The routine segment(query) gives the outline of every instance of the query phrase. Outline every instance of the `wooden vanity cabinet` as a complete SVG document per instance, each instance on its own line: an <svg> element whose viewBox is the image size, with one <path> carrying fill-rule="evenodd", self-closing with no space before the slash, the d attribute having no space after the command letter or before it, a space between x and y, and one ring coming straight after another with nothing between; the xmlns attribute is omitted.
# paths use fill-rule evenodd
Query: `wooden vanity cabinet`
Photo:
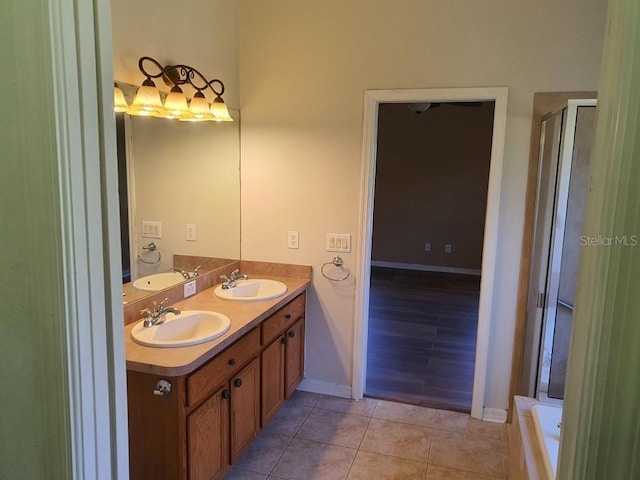
<svg viewBox="0 0 640 480"><path fill-rule="evenodd" d="M257 327L217 356L189 375L169 378L132 371L128 372L128 398L130 437L130 476L132 480L140 479L161 478L187 480L210 480L222 478L232 462L236 461L257 435L260 428L260 327ZM168 381L172 387L168 395L153 394L159 380Z"/></svg>
<svg viewBox="0 0 640 480"><path fill-rule="evenodd" d="M261 357L262 368L261 383L261 426L265 426L277 412L284 402L293 392L302 380L304 372L304 329L305 295L302 294L273 315L263 323L262 334L262 341L263 349Z"/></svg>
<svg viewBox="0 0 640 480"><path fill-rule="evenodd" d="M303 377L305 293L302 293L222 352L188 375L172 377L134 371L127 371L129 427L130 475L131 480L146 480L152 478L178 480L216 480L222 478L250 445L260 430L275 414L286 398L291 395ZM156 390L161 379L171 384L171 391L165 395Z"/></svg>
<svg viewBox="0 0 640 480"><path fill-rule="evenodd" d="M209 480L219 478L227 471L230 465L236 461L255 438L259 430L259 387L260 375L259 360L257 357L187 417L187 442L188 480Z"/></svg>
<svg viewBox="0 0 640 480"><path fill-rule="evenodd" d="M215 393L187 417L187 471L189 480L219 478L226 472L230 465L229 448L229 417L230 407L228 386L226 385Z"/></svg>

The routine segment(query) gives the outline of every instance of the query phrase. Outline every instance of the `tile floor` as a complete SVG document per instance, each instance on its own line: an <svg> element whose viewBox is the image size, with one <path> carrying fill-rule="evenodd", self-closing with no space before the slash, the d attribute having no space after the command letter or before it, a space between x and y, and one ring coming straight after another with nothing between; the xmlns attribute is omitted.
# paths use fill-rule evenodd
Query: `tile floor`
<svg viewBox="0 0 640 480"><path fill-rule="evenodd" d="M362 402L305 392L296 391L225 478L227 480L264 480L268 479L307 480L380 480L387 479L410 480L506 480L508 471L508 445L506 425L484 422L472 419L466 414L364 398Z"/></svg>

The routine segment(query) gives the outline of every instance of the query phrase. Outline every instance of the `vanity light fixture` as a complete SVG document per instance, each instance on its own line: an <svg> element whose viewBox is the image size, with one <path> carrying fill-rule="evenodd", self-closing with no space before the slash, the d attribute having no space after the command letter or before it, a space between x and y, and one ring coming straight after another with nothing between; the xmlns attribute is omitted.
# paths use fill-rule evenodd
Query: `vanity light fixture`
<svg viewBox="0 0 640 480"><path fill-rule="evenodd" d="M131 106L127 106L122 90L116 85L114 91L114 110L133 115L150 116L175 119L183 121L233 121L222 98L225 88L223 82L217 79L208 80L196 69L187 65L173 65L163 66L152 57L140 57L138 64L140 70L146 78L137 91ZM153 79L162 79L171 89L163 104L160 94ZM193 99L188 103L182 89L186 85L196 90ZM214 98L212 104L208 102L205 95L208 91L213 92ZM158 73L151 73L147 68L154 68Z"/></svg>
<svg viewBox="0 0 640 480"><path fill-rule="evenodd" d="M114 112L126 112L129 108L122 90L118 85L114 83Z"/></svg>

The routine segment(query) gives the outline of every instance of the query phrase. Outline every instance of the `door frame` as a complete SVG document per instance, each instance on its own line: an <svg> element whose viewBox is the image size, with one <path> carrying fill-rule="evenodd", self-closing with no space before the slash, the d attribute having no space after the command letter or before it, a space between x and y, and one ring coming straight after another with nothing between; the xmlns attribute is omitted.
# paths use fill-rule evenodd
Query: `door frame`
<svg viewBox="0 0 640 480"><path fill-rule="evenodd" d="M359 251L357 265L360 280L356 292L356 313L354 335L354 352L352 376L352 395L356 400L363 397L366 381L366 372L369 298L375 176L376 169L378 113L380 103L462 102L469 101L495 101L495 106L483 249L477 338L471 416L475 418L483 418L489 342L490 337L493 288L496 266L502 177L506 124L508 87L479 87L472 88L415 89L403 90L366 90L364 101L363 150L361 182L361 204L359 232Z"/></svg>
<svg viewBox="0 0 640 480"><path fill-rule="evenodd" d="M66 420L70 430L71 469L73 478L124 479L129 477L126 375L122 298L116 138L113 108L113 79L110 4L96 0L63 2L59 0L46 0L51 28L51 72L42 71L51 76L54 102L53 113L55 125L62 236L60 246L64 282L65 310L64 329L67 369L61 376L66 375L68 392Z"/></svg>

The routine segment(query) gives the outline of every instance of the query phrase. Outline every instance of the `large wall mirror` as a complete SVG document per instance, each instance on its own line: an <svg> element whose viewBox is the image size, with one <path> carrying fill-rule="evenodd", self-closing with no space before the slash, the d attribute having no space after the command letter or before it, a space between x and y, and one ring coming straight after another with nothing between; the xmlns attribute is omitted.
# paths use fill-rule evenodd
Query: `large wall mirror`
<svg viewBox="0 0 640 480"><path fill-rule="evenodd" d="M124 293L132 297L132 282L142 277L172 271L174 254L210 258L217 267L240 259L240 150L239 139L240 119L238 111L229 109L233 122L183 122L174 120L116 114L119 160ZM135 297L139 298L143 291L135 291ZM147 248L153 242L156 250Z"/></svg>

